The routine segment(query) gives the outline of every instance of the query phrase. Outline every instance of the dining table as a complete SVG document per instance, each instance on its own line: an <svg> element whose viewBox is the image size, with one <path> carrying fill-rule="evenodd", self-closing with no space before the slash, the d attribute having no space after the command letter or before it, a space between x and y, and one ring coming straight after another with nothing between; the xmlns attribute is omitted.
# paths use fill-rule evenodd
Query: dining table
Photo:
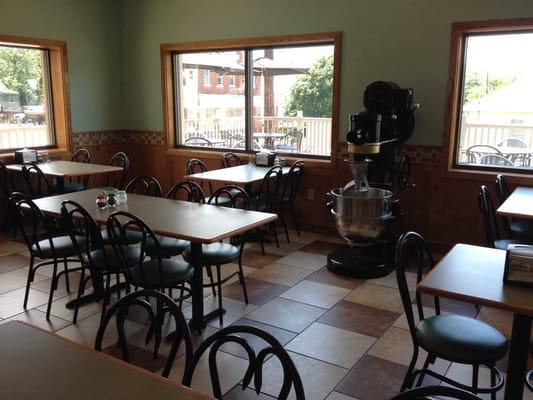
<svg viewBox="0 0 533 400"><path fill-rule="evenodd" d="M191 263L194 267L194 273L191 283L192 305L192 317L190 321L190 329L201 329L206 326L207 321L217 317L222 310L215 310L204 316L203 305L203 277L202 244L214 243L246 232L270 223L277 219L277 215L273 214L205 204L134 194L127 194L127 203L122 203L114 207L101 210L96 205L96 197L103 189L94 188L87 190L36 199L35 204L47 215L55 217L61 217L61 205L63 201L68 200L75 201L85 208L98 224L105 225L108 218L114 211L126 211L135 215L140 218L158 235L191 241ZM98 274L90 274L99 281L92 280L97 299L103 295L103 285Z"/></svg>
<svg viewBox="0 0 533 400"><path fill-rule="evenodd" d="M527 187L517 187L499 207L496 212L499 215L516 218L529 219L533 219L533 188Z"/></svg>
<svg viewBox="0 0 533 400"><path fill-rule="evenodd" d="M121 172L123 171L122 167L111 165L105 165L59 160L39 163L37 165L46 176L56 179L58 189L60 192L64 185L65 179L74 177L98 175L112 173ZM5 167L9 170L21 173L23 165L21 164L10 164Z"/></svg>
<svg viewBox="0 0 533 400"><path fill-rule="evenodd" d="M28 399L51 400L113 400L117 399L140 400L150 399L167 400L214 400L211 396L187 387L123 361L79 344L62 337L19 321L8 321L0 326L0 359L2 363L0 370L0 398L8 400L24 400Z"/></svg>
<svg viewBox="0 0 533 400"><path fill-rule="evenodd" d="M286 133L266 132L254 132L253 134L253 138L262 140L265 148L270 149L274 149L276 140L278 140L282 139L288 135Z"/></svg>
<svg viewBox="0 0 533 400"><path fill-rule="evenodd" d="M503 282L506 252L502 250L465 244L456 244L433 268L417 285L417 292L462 301L476 305L485 306L513 313L513 321L504 398L506 400L515 400L522 399L529 349L531 325L533 314L533 289Z"/></svg>

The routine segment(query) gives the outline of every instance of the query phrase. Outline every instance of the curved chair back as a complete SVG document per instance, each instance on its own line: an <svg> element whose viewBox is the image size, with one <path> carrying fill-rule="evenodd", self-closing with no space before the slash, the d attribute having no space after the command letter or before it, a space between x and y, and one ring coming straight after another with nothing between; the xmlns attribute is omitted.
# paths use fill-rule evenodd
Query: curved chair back
<svg viewBox="0 0 533 400"><path fill-rule="evenodd" d="M168 199L172 199L176 200L183 199L186 201L198 203L205 203L205 195L203 191L202 187L195 182L191 181L184 181L176 184L170 189L166 196ZM180 193L183 193L183 197L180 196Z"/></svg>
<svg viewBox="0 0 533 400"><path fill-rule="evenodd" d="M149 319L149 325L146 340L147 344L154 338L154 343L153 358L157 357L159 348L162 338L162 332L161 325L167 313L174 322L176 329L176 333L172 335L172 344L162 374L163 377L168 377L178 351L178 349L182 341L184 341L186 362L185 369L189 369L189 365L193 354L193 349L188 326L182 313L172 298L157 290L148 290L144 289L126 295L113 304L105 314L98 329L95 342L95 350L102 351L102 344L105 331L112 317L116 315L116 327L118 335L118 343L120 347L124 361L130 362L125 330L125 322L130 308L137 306L145 310ZM155 311L151 301L151 299L155 305Z"/></svg>
<svg viewBox="0 0 533 400"><path fill-rule="evenodd" d="M91 163L92 159L92 156L88 149L79 149L71 156L71 161L75 162L86 163ZM71 178L71 183L74 180L79 183L83 183L84 187L87 188L90 176L86 175L87 176L80 176L76 178Z"/></svg>
<svg viewBox="0 0 533 400"><path fill-rule="evenodd" d="M228 152L221 155L221 168L225 168L237 166L241 165L241 161L240 158L234 153Z"/></svg>
<svg viewBox="0 0 533 400"><path fill-rule="evenodd" d="M480 158L485 155L493 154L503 156L503 155L498 148L488 145L473 145L466 149L467 159L468 163L479 163Z"/></svg>
<svg viewBox="0 0 533 400"><path fill-rule="evenodd" d="M15 185L14 180L10 172L7 168L5 163L1 161L0 162L0 186L2 189L3 193L7 199L15 190Z"/></svg>
<svg viewBox="0 0 533 400"><path fill-rule="evenodd" d="M480 210L483 215L486 239L488 247L495 247L495 241L500 238L499 231L496 218L495 210L493 202L489 192L486 186L482 185L478 194L478 198Z"/></svg>
<svg viewBox="0 0 533 400"><path fill-rule="evenodd" d="M509 197L510 191L507 182L506 177L499 173L496 177L496 191L499 202L501 204ZM502 219L505 231L511 233L510 223L511 219L507 217L503 217Z"/></svg>
<svg viewBox="0 0 533 400"><path fill-rule="evenodd" d="M269 169L266 173L261 183L256 200L255 207L257 209L261 209L261 211L271 211L273 208L276 201L278 200L279 196L280 185L282 177L282 170L281 166L277 165Z"/></svg>
<svg viewBox="0 0 533 400"><path fill-rule="evenodd" d="M296 130L296 129L289 133L282 139L282 143L280 145L276 146L276 150L283 152L301 152L301 148L304 135L304 131Z"/></svg>
<svg viewBox="0 0 533 400"><path fill-rule="evenodd" d="M527 145L522 139L510 137L505 139L497 145L500 147L503 146L518 148L525 148L528 146Z"/></svg>
<svg viewBox="0 0 533 400"><path fill-rule="evenodd" d="M411 389L399 394L390 400L430 400L436 396L443 396L448 399L463 400L481 400L481 398L473 394L460 389L446 386L428 386Z"/></svg>
<svg viewBox="0 0 533 400"><path fill-rule="evenodd" d="M43 172L37 164L33 163L24 163L22 166L22 174L25 181L30 192L34 198L43 197L49 195L53 192L51 183Z"/></svg>
<svg viewBox="0 0 533 400"><path fill-rule="evenodd" d="M286 177L283 181L283 186L281 194L281 201L289 204L293 204L296 197L299 184L301 177L303 173L304 165L304 160L296 160L292 165Z"/></svg>
<svg viewBox="0 0 533 400"><path fill-rule="evenodd" d="M216 359L216 354L220 347L226 343L234 343L241 346L248 355L248 367L245 373L242 384L243 389L249 386L253 377L256 393L260 392L262 384L262 371L265 360L269 355L277 357L280 362L283 373L283 383L277 399L286 400L293 386L296 400L304 400L305 396L302 381L294 363L279 341L270 334L255 327L247 326L232 325L220 330L208 338L198 347L194 353L189 367L185 372L182 384L190 387L195 369L203 354L209 349L209 369L214 397L222 400L222 394ZM268 345L256 354L255 350L241 334L264 340Z"/></svg>
<svg viewBox="0 0 533 400"><path fill-rule="evenodd" d="M402 235L397 242L395 258L396 274L399 289L410 332L413 342L416 346L417 340L415 330L416 326L411 297L406 277L406 270L410 262L410 257L415 257L416 265L417 284L421 281L426 266L433 267L435 263L431 251L422 236L415 232L410 231ZM424 313L420 293L416 292L416 304L418 316L421 322L424 318ZM436 315L440 314L440 305L438 297L434 297L435 309Z"/></svg>
<svg viewBox="0 0 533 400"><path fill-rule="evenodd" d="M212 147L212 142L207 139L203 137L190 137L192 138L187 138L184 142L184 144L189 146L206 147Z"/></svg>
<svg viewBox="0 0 533 400"><path fill-rule="evenodd" d="M101 234L101 229L95 220L83 206L76 202L69 200L62 201L61 207L62 223L65 230L69 235L76 248L82 260L84 253L92 266L91 251L85 252L85 249L92 250L103 248L104 244Z"/></svg>
<svg viewBox="0 0 533 400"><path fill-rule="evenodd" d="M251 209L251 201L249 195L244 188L238 186L232 185L225 185L215 191L208 200L208 204L224 206L234 208Z"/></svg>
<svg viewBox="0 0 533 400"><path fill-rule="evenodd" d="M53 232L53 227L50 221L42 212L34 202L23 194L18 192L14 192L9 199L16 213L15 220L30 253L35 255L40 258L47 259L48 257L44 255L43 251L39 242L47 239L52 253L55 258L55 248L52 240Z"/></svg>
<svg viewBox="0 0 533 400"><path fill-rule="evenodd" d="M187 162L186 167L186 175L192 175L196 173L207 172L208 170L207 166L206 165L202 160L194 158L192 158ZM211 182L208 182L209 192L210 195L212 192L212 187ZM200 181L199 185L201 186L205 193L205 191L203 185L203 181Z"/></svg>
<svg viewBox="0 0 533 400"><path fill-rule="evenodd" d="M240 150L244 150L246 146L246 141L244 140L238 140L238 141L234 143L231 147L233 149ZM263 146L256 140L253 140L252 145L252 149L255 151L259 151L263 150Z"/></svg>
<svg viewBox="0 0 533 400"><path fill-rule="evenodd" d="M163 282L164 272L159 239L148 225L138 217L130 213L123 211L118 211L111 214L108 219L106 225L108 238L109 238L115 252L117 254L122 265L129 266L123 271L128 281L132 281L130 268L138 268L140 282L142 287L148 289L160 289L159 286L151 284L148 278L149 274L158 274L156 278L151 282ZM156 260L156 267L153 264L146 266L145 262L147 240L153 243L154 249L150 256L152 260ZM136 231L140 232L140 241L135 243L130 240L131 231ZM138 260L132 260L127 254L132 253L131 248L140 249L135 253L140 255Z"/></svg>
<svg viewBox="0 0 533 400"><path fill-rule="evenodd" d="M479 164L486 165L493 165L511 167L516 167L515 163L510 160L502 155L496 154L484 154L486 155L482 155L479 159Z"/></svg>
<svg viewBox="0 0 533 400"><path fill-rule="evenodd" d="M116 152L111 158L108 163L108 165L120 167L122 168L122 172L112 173L107 173L106 186L120 189L124 187L129 168L129 157L123 152Z"/></svg>
<svg viewBox="0 0 533 400"><path fill-rule="evenodd" d="M161 197L162 193L162 188L159 182L155 177L151 176L138 176L129 181L125 188L126 192L131 193L138 194L155 197Z"/></svg>

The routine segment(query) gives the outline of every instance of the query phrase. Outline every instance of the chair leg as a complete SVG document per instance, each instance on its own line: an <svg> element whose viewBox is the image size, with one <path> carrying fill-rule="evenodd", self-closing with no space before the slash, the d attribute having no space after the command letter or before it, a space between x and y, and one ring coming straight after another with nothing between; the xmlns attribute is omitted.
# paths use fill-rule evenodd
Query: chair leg
<svg viewBox="0 0 533 400"><path fill-rule="evenodd" d="M221 267L220 265L216 265L217 280L218 294L218 298L219 318L219 322L222 327L223 323L223 316L222 309L223 311L222 302L222 293L221 272Z"/></svg>
<svg viewBox="0 0 533 400"><path fill-rule="evenodd" d="M35 259L35 258L32 254L30 257L30 262L26 287L24 300L23 304L23 308L26 309L28 300L29 294L30 285L33 280L33 276L34 274L33 270Z"/></svg>
<svg viewBox="0 0 533 400"><path fill-rule="evenodd" d="M271 229L274 235L277 248L280 248L277 232L275 222L272 222L271 225Z"/></svg>
<svg viewBox="0 0 533 400"><path fill-rule="evenodd" d="M184 291L184 282L181 286L180 290L179 299L179 309L182 310L183 299Z"/></svg>
<svg viewBox="0 0 533 400"><path fill-rule="evenodd" d="M474 393L474 394L478 393L478 383L479 369L479 365L473 365L472 380L472 393Z"/></svg>
<svg viewBox="0 0 533 400"><path fill-rule="evenodd" d="M117 286L120 285L121 281L120 283L120 275L117 271L116 275L115 273L116 281ZM120 287L117 291L117 298L120 299L121 297L121 292Z"/></svg>
<svg viewBox="0 0 533 400"><path fill-rule="evenodd" d="M86 268L82 268L80 276L80 280L78 288L77 300L79 300L83 294L85 287L85 272ZM79 302L76 302L73 319L73 324L76 324L79 310Z"/></svg>
<svg viewBox="0 0 533 400"><path fill-rule="evenodd" d="M286 235L287 243L290 243L289 233L288 232L288 228L286 222L283 208L280 208L278 214L280 218L280 220L284 229L285 235Z"/></svg>
<svg viewBox="0 0 533 400"><path fill-rule="evenodd" d="M432 358L431 354L428 353L428 354L425 361L423 365L423 370L424 370L428 369L431 362ZM425 377L425 372L422 372L419 377L415 387L418 387L422 385L424 377Z"/></svg>
<svg viewBox="0 0 533 400"><path fill-rule="evenodd" d="M51 309L53 298L53 293L55 289L57 286L57 260L54 260L52 277L50 289L48 302L47 306L46 319L49 320L50 318Z"/></svg>
<svg viewBox="0 0 533 400"><path fill-rule="evenodd" d="M102 303L101 320L102 322L105 315L106 309L110 301L110 278L111 276L108 272L106 280L106 285L104 290L104 294Z"/></svg>
<svg viewBox="0 0 533 400"><path fill-rule="evenodd" d="M296 212L294 208L294 205L291 205L290 208L291 214L293 218L294 224L297 232L297 236L300 236L300 231L296 215Z"/></svg>
<svg viewBox="0 0 533 400"><path fill-rule="evenodd" d="M260 243L262 254L264 256L266 255L264 245L263 234L262 236L261 230L257 230L258 234Z"/></svg>
<svg viewBox="0 0 533 400"><path fill-rule="evenodd" d="M65 274L64 272L65 277L66 287L67 292L70 293L70 285L68 273L69 273L67 262L67 258L64 258L63 260L64 268Z"/></svg>
<svg viewBox="0 0 533 400"><path fill-rule="evenodd" d="M417 361L418 355L418 349L419 348L415 347L413 355L407 371L405 376L401 387L400 392L402 392L412 387L412 375Z"/></svg>
<svg viewBox="0 0 533 400"><path fill-rule="evenodd" d="M238 274L240 282L242 286L245 303L248 304L248 297L245 280L244 277L241 257L242 259L242 253L240 258L239 256L239 262L238 266L239 270L239 274Z"/></svg>
<svg viewBox="0 0 533 400"><path fill-rule="evenodd" d="M495 372L491 369L491 375L490 377L491 385L493 388L496 384L496 376ZM494 390L491 394L491 400L496 400L496 393Z"/></svg>
<svg viewBox="0 0 533 400"><path fill-rule="evenodd" d="M207 265L206 268L207 274L209 278L211 286L213 296L216 297L217 295L214 285L212 270L210 265Z"/></svg>

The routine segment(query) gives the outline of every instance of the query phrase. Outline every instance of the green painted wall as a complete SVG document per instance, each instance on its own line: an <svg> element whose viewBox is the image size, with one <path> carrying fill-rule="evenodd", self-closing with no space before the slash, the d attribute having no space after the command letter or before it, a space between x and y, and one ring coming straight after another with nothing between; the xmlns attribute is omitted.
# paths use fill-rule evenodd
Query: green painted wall
<svg viewBox="0 0 533 400"><path fill-rule="evenodd" d="M119 48L120 40L118 35L120 22L118 2L107 0L0 0L0 34L4 34L61 40L67 43L72 128L74 132L113 129L121 128L121 102L120 83L121 61Z"/></svg>
<svg viewBox="0 0 533 400"><path fill-rule="evenodd" d="M392 80L405 87L413 87L421 108L417 114L417 127L410 143L436 145L441 144L442 138L447 77L450 28L452 22L460 21L533 16L533 0L291 0L121 0L122 27L122 60L123 128L154 130L163 130L159 47L161 43L333 31L343 31L341 88L340 133L343 137L347 127L347 113L362 110L362 94L366 85L373 80Z"/></svg>

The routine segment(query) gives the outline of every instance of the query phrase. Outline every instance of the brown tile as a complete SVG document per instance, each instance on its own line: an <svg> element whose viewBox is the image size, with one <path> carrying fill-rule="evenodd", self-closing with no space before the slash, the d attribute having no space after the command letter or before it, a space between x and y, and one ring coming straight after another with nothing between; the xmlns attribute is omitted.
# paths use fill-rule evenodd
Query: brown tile
<svg viewBox="0 0 533 400"><path fill-rule="evenodd" d="M319 240L317 240L301 248L300 251L312 253L316 254L327 255L342 246L341 244L335 243Z"/></svg>
<svg viewBox="0 0 533 400"><path fill-rule="evenodd" d="M365 280L357 279L344 276L336 274L328 270L327 267L323 267L305 279L317 282L331 285L348 289L352 290L356 288L365 282Z"/></svg>
<svg viewBox="0 0 533 400"><path fill-rule="evenodd" d="M250 278L257 279L277 284L288 286L292 286L303 280L313 272L305 269L278 263L273 263L260 269L256 269L250 274Z"/></svg>
<svg viewBox="0 0 533 400"><path fill-rule="evenodd" d="M159 355L154 359L152 351L147 348L141 348L131 344L128 344L128 354L130 363L151 372L156 372L162 369L165 365L167 359L166 355ZM102 350L103 352L121 360L123 360L122 352L119 346L115 343Z"/></svg>
<svg viewBox="0 0 533 400"><path fill-rule="evenodd" d="M54 332L58 330L66 327L71 324L71 322L51 315L49 320L46 320L46 313L36 309L32 309L21 313L2 321L2 323L13 320L22 321L29 324L48 331Z"/></svg>
<svg viewBox="0 0 533 400"><path fill-rule="evenodd" d="M345 377L335 390L343 394L363 400L388 400L399 392L407 367L388 361L366 355L357 364Z"/></svg>
<svg viewBox="0 0 533 400"><path fill-rule="evenodd" d="M329 308L337 303L350 293L350 290L307 280L305 279L279 296L284 298L297 301L318 307Z"/></svg>
<svg viewBox="0 0 533 400"><path fill-rule="evenodd" d="M318 322L364 334L375 337L380 337L394 322L401 314L356 303L341 301L320 318Z"/></svg>
<svg viewBox="0 0 533 400"><path fill-rule="evenodd" d="M240 383L224 395L224 400L273 400L273 397L262 393L256 394L254 390L248 388L244 390L242 388L242 384Z"/></svg>
<svg viewBox="0 0 533 400"><path fill-rule="evenodd" d="M256 268L261 268L278 260L283 257L282 256L270 253L266 253L264 256L260 250L249 249L245 249L242 260L243 265Z"/></svg>
<svg viewBox="0 0 533 400"><path fill-rule="evenodd" d="M245 278L246 285L249 301L249 303L261 306L286 291L289 287L255 279ZM238 281L222 289L223 293L223 297L227 297L241 301L244 301L244 297L242 287Z"/></svg>
<svg viewBox="0 0 533 400"><path fill-rule="evenodd" d="M243 318L232 324L233 325L241 325L254 327L262 330L270 334L279 341L282 346L284 346L293 339L296 335L295 333L279 328ZM239 336L245 339L255 351L257 355L259 351L267 346L267 342L256 336L248 334L239 334ZM227 343L222 346L221 350L227 353L243 358L248 359L247 353L244 350L240 345L233 343Z"/></svg>
<svg viewBox="0 0 533 400"><path fill-rule="evenodd" d="M350 293L345 299L348 301L399 313L403 312L403 306L399 290L385 286L372 284L373 283L366 282Z"/></svg>
<svg viewBox="0 0 533 400"><path fill-rule="evenodd" d="M10 255L0 256L0 273L8 272L14 269L18 269L19 268L28 266L30 263L30 258L19 254L12 254Z"/></svg>
<svg viewBox="0 0 533 400"><path fill-rule="evenodd" d="M76 294L78 290L81 274L77 272L72 272L68 274L70 289L70 293L67 291L65 275L62 275L59 279L57 288L54 292L54 296L58 298L71 294L72 295ZM49 293L51 283L52 279L50 278L43 280L32 284L32 288L40 291L45 293ZM86 293L92 292L92 284L90 280L86 284Z"/></svg>

